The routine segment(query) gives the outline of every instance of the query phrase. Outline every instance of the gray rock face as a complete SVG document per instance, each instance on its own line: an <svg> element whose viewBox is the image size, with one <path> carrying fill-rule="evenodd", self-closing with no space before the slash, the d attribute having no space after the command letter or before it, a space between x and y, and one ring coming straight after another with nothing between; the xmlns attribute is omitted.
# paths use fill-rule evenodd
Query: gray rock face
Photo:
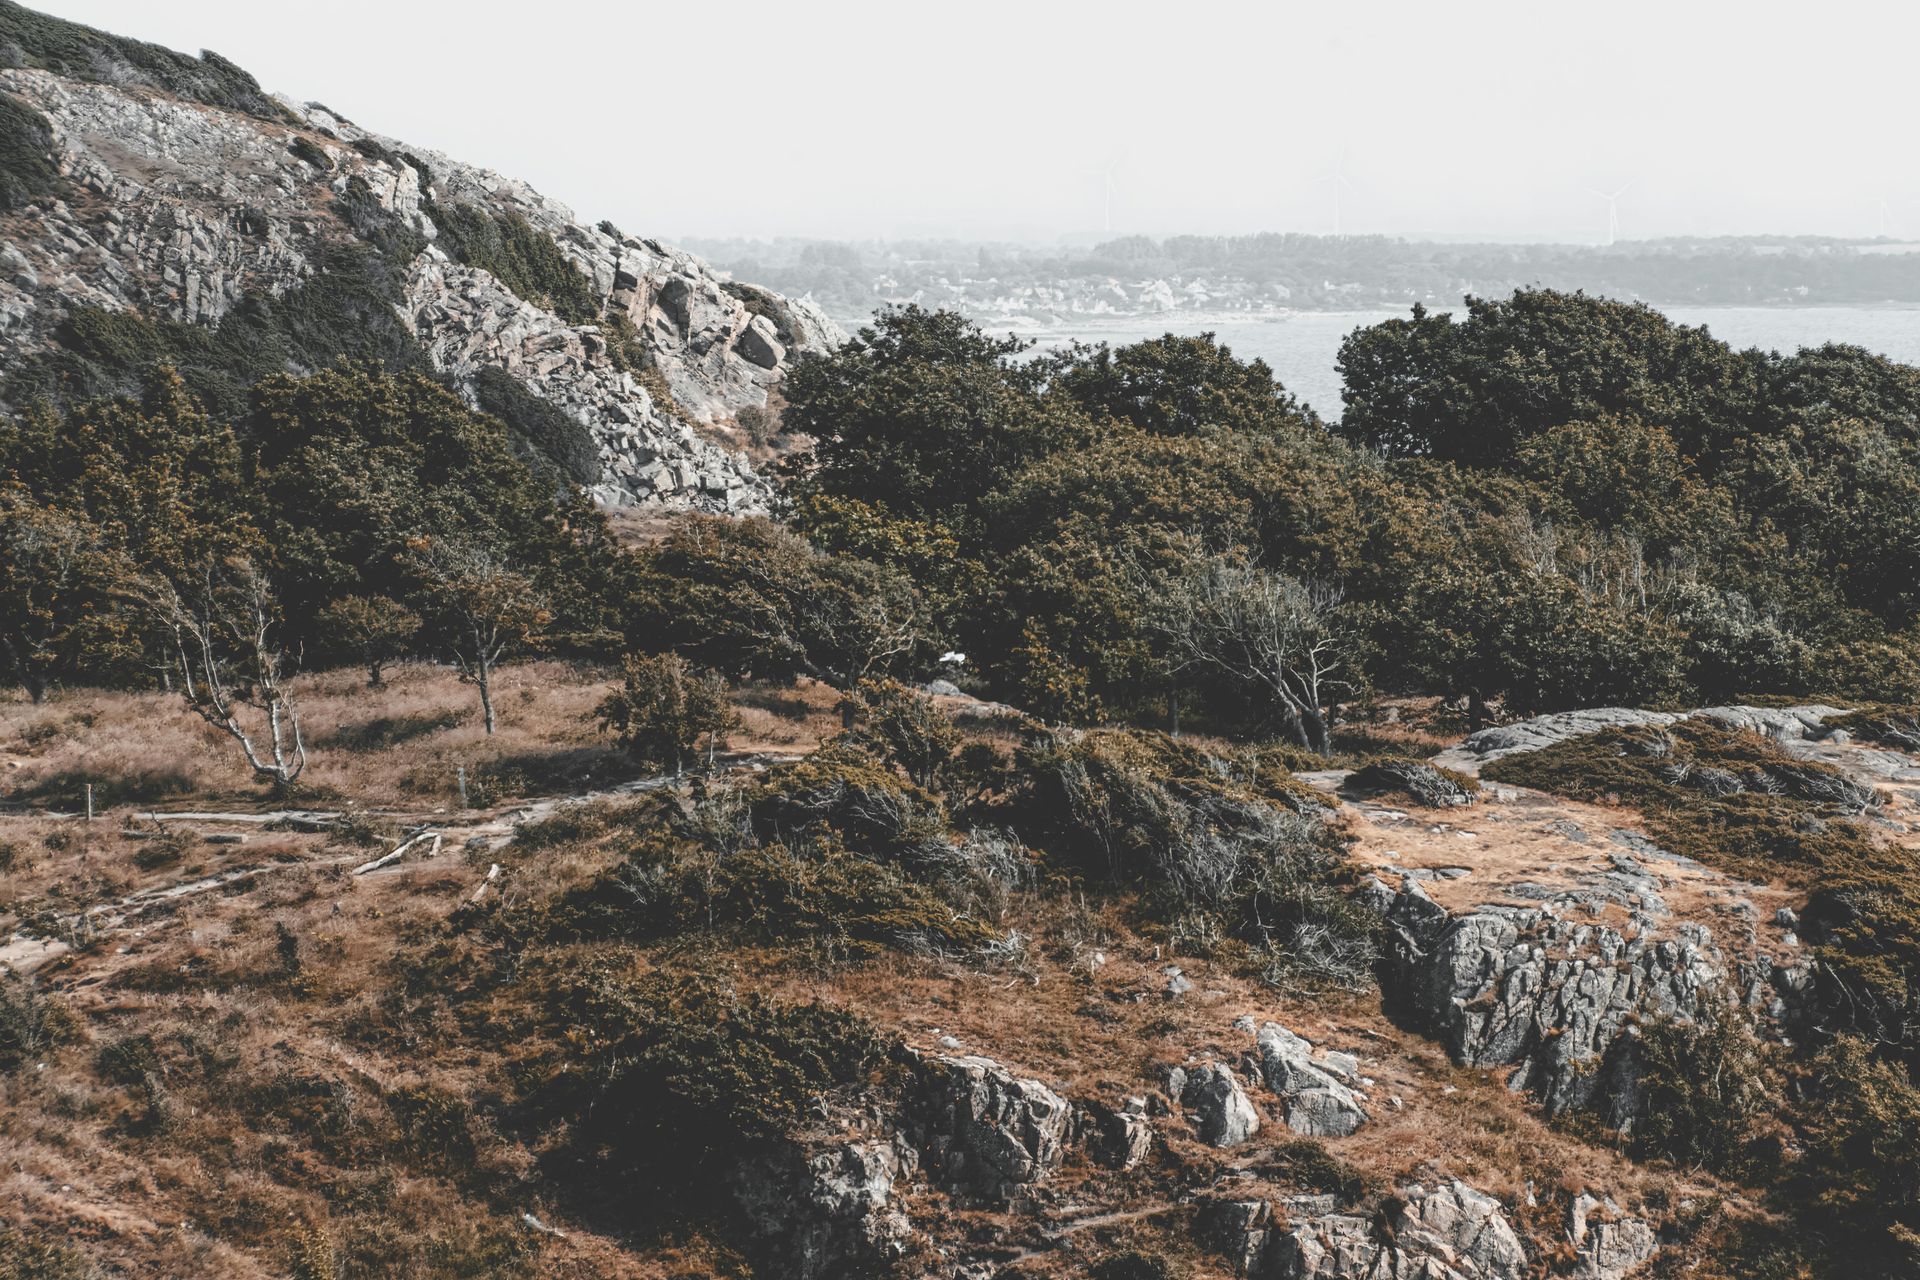
<svg viewBox="0 0 1920 1280"><path fill-rule="evenodd" d="M1260 1028L1256 1041L1261 1072L1269 1088L1283 1099L1288 1126L1298 1134L1315 1137L1342 1137L1351 1135L1369 1120L1351 1086L1358 1083L1358 1063L1347 1054L1327 1054L1316 1057L1311 1043L1271 1021Z"/></svg>
<svg viewBox="0 0 1920 1280"><path fill-rule="evenodd" d="M663 377L678 407L663 406L615 366L601 326L569 324L484 271L456 264L431 248L403 269L406 293L395 308L438 369L474 400L477 374L497 367L586 427L599 447L602 474L588 488L602 503L735 512L763 511L770 492L743 461L697 436L692 428L764 404L794 353L829 349L844 337L813 304L728 284L693 257L602 225L591 228L525 184L370 133L314 105L284 103L299 125L234 113L139 88L74 81L40 70L3 68L0 86L47 117L57 162L76 198L46 200L9 216L0 268L0 366L45 349L72 308L93 307L200 325L216 325L246 298L275 299L313 278L329 247L356 242L361 219L371 214L430 242L439 237L432 210L457 204L521 218L552 241L591 284L607 322L630 321L645 360Z"/></svg>
<svg viewBox="0 0 1920 1280"><path fill-rule="evenodd" d="M1629 1027L1639 1016L1691 1017L1706 993L1726 980L1726 969L1710 935L1698 925L1681 925L1665 938L1644 930L1632 940L1604 925L1562 919L1550 909L1487 907L1454 917L1410 881L1385 909L1389 929L1387 994L1411 1019L1442 1042L1457 1062L1474 1066L1515 1065L1510 1083L1537 1093L1551 1114L1582 1106L1597 1107L1616 1128L1630 1125L1634 1104Z"/></svg>
<svg viewBox="0 0 1920 1280"><path fill-rule="evenodd" d="M1068 1137L1071 1108L1067 1101L1037 1080L1017 1078L994 1060L977 1056L927 1058L921 1066L928 1132L924 1147L946 1182L998 1198L1046 1177L1060 1167Z"/></svg>
<svg viewBox="0 0 1920 1280"><path fill-rule="evenodd" d="M1257 1280L1518 1280L1528 1271L1525 1251L1497 1201L1457 1181L1430 1188L1417 1184L1404 1188L1384 1230L1369 1216L1325 1211L1308 1196L1276 1206L1260 1201L1228 1202L1211 1214L1211 1231L1245 1275Z"/></svg>
<svg viewBox="0 0 1920 1280"><path fill-rule="evenodd" d="M1651 1226L1643 1220L1621 1216L1618 1206L1584 1193L1575 1199L1570 1211L1567 1235L1576 1252L1573 1274L1588 1280L1623 1280L1651 1258L1658 1248L1657 1236Z"/></svg>
<svg viewBox="0 0 1920 1280"><path fill-rule="evenodd" d="M736 1170L733 1182L734 1195L757 1236L760 1253L780 1260L779 1274L805 1280L858 1273L901 1257L913 1232L896 1194L897 1185L913 1174L918 1160L911 1146L897 1137L830 1144L817 1148L797 1147L784 1156L746 1161Z"/></svg>
<svg viewBox="0 0 1920 1280"><path fill-rule="evenodd" d="M1754 731L1787 743L1824 737L1823 720L1844 714L1842 709L1816 704L1790 708L1763 708L1740 705L1705 708L1679 714L1628 708L1594 708L1546 715L1518 723L1479 730L1456 747L1434 757L1432 763L1466 772L1477 772L1482 765L1508 755L1537 750L1568 739L1613 728L1672 724L1681 719L1700 718L1730 729Z"/></svg>
<svg viewBox="0 0 1920 1280"><path fill-rule="evenodd" d="M1252 1137L1260 1128L1260 1116L1231 1069L1219 1063L1208 1063L1188 1073L1181 1096L1182 1103L1191 1113L1197 1135L1208 1145L1224 1148L1240 1145Z"/></svg>

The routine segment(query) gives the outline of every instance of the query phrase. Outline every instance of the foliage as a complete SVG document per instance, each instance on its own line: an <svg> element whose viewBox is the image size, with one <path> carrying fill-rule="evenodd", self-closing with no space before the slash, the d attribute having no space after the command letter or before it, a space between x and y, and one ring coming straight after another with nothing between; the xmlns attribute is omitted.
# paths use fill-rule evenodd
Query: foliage
<svg viewBox="0 0 1920 1280"><path fill-rule="evenodd" d="M9 974L0 977L0 1076L17 1071L33 1057L49 1048L59 1035L64 1024L64 1017L29 980Z"/></svg>
<svg viewBox="0 0 1920 1280"><path fill-rule="evenodd" d="M384 667L407 652L423 625L421 618L394 600L384 597L346 596L332 602L316 614L315 623L319 636L339 651L352 655L368 672L368 687L376 688L382 685Z"/></svg>
<svg viewBox="0 0 1920 1280"><path fill-rule="evenodd" d="M1920 1093L1907 1069L1876 1056L1865 1040L1845 1035L1826 1048L1814 1064L1816 1084L1812 1112L1815 1136L1809 1154L1822 1208L1837 1218L1842 1229L1865 1251L1861 1262L1878 1263L1886 1274L1908 1274L1920 1255Z"/></svg>
<svg viewBox="0 0 1920 1280"><path fill-rule="evenodd" d="M796 762L777 766L748 786L743 795L745 823L756 839L768 842L802 842L830 831L861 855L892 862L911 859L917 850L944 839L945 809L939 798L902 778L855 743L841 739Z"/></svg>
<svg viewBox="0 0 1920 1280"><path fill-rule="evenodd" d="M877 747L883 757L901 769L916 786L933 789L960 745L962 736L952 717L938 707L929 697L892 680L865 681L849 695L856 723L864 739Z"/></svg>
<svg viewBox="0 0 1920 1280"><path fill-rule="evenodd" d="M728 699L725 682L715 671L698 672L675 653L656 656L639 655L626 658L621 682L613 687L595 710L602 727L613 733L620 747L642 764L661 767L671 766L678 775L688 752L704 737L712 749L739 720Z"/></svg>

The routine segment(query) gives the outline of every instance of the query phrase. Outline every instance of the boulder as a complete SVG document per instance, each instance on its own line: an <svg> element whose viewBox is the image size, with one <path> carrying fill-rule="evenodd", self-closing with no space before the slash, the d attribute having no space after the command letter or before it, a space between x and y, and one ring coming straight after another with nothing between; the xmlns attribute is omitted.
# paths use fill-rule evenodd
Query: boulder
<svg viewBox="0 0 1920 1280"><path fill-rule="evenodd" d="M897 1185L914 1172L918 1158L902 1137L807 1145L803 1140L790 1149L741 1163L731 1180L735 1197L754 1236L754 1252L779 1261L779 1273L797 1280L820 1280L868 1271L898 1259L911 1241L912 1227L897 1198Z"/></svg>
<svg viewBox="0 0 1920 1280"><path fill-rule="evenodd" d="M1096 1163L1109 1168L1121 1170L1131 1169L1144 1160L1151 1148L1153 1132L1146 1114L1146 1100L1131 1099L1123 1106L1118 1108L1097 1102L1083 1104L1080 1116L1081 1139L1089 1157Z"/></svg>
<svg viewBox="0 0 1920 1280"><path fill-rule="evenodd" d="M1037 1080L1018 1078L994 1060L979 1056L939 1056L922 1061L921 1081L927 1132L925 1144L948 1185L963 1186L990 1197L1005 1198L1016 1188L1040 1181L1058 1169L1063 1158L1072 1110L1066 1100Z"/></svg>
<svg viewBox="0 0 1920 1280"><path fill-rule="evenodd" d="M1630 1030L1643 1017L1689 1018L1707 994L1727 981L1727 968L1706 929L1685 923L1662 937L1650 922L1631 938L1605 925L1561 918L1549 908L1486 906L1455 916L1433 901L1416 881L1408 881L1385 909L1389 932L1382 993L1396 1012L1441 1041L1459 1064L1477 1066L1513 1065L1510 1085L1534 1091L1553 1115L1577 1107L1594 1107L1616 1128L1630 1125L1637 1102Z"/></svg>
<svg viewBox="0 0 1920 1280"><path fill-rule="evenodd" d="M1283 1099L1288 1126L1295 1132L1310 1137L1342 1137L1351 1135L1369 1119L1350 1085L1358 1083L1358 1061L1348 1054L1327 1054L1316 1057L1311 1043L1276 1023L1268 1022L1258 1031L1256 1041L1260 1071L1269 1087Z"/></svg>
<svg viewBox="0 0 1920 1280"><path fill-rule="evenodd" d="M1574 1275L1587 1280L1623 1280L1651 1258L1658 1248L1657 1235L1645 1220L1623 1217L1617 1205L1584 1193L1575 1199L1569 1214L1568 1237L1575 1250Z"/></svg>
<svg viewBox="0 0 1920 1280"><path fill-rule="evenodd" d="M779 366L786 357L786 349L778 340L776 327L766 317L756 315L740 332L734 343L734 349L743 359L760 368L771 371Z"/></svg>
<svg viewBox="0 0 1920 1280"><path fill-rule="evenodd" d="M1221 1148L1236 1146L1250 1139L1260 1128L1260 1116L1231 1069L1219 1063L1208 1063L1186 1074L1181 1101L1191 1114L1196 1132L1202 1142Z"/></svg>

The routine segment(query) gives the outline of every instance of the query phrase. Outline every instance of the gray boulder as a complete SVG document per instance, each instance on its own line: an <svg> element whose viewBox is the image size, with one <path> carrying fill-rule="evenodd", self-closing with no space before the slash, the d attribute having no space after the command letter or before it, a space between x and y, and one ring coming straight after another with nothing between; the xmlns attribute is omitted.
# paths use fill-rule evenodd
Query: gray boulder
<svg viewBox="0 0 1920 1280"><path fill-rule="evenodd" d="M1080 1110L1080 1137L1089 1157L1096 1163L1112 1169L1125 1170L1133 1168L1146 1158L1151 1149L1153 1130L1145 1113L1146 1099L1130 1099L1125 1106L1117 1108L1098 1102L1085 1103Z"/></svg>
<svg viewBox="0 0 1920 1280"><path fill-rule="evenodd" d="M840 1276L866 1271L900 1258L913 1234L895 1188L914 1172L918 1161L910 1145L897 1137L797 1147L740 1164L733 1177L733 1194L755 1236L755 1252L779 1260L780 1274L803 1280Z"/></svg>
<svg viewBox="0 0 1920 1280"><path fill-rule="evenodd" d="M1617 1128L1629 1126L1637 1103L1630 1032L1639 1017L1691 1018L1708 992L1727 981L1727 969L1707 930L1684 923L1663 938L1647 927L1631 939L1602 924L1563 919L1548 908L1485 907L1454 917L1410 880L1385 911L1389 928L1384 994L1397 1012L1442 1042L1457 1062L1475 1066L1512 1065L1511 1086L1533 1090L1553 1114L1577 1107L1595 1107Z"/></svg>
<svg viewBox="0 0 1920 1280"><path fill-rule="evenodd" d="M1369 1120L1351 1086L1358 1083L1358 1062L1346 1053L1315 1056L1312 1044L1278 1024L1270 1022L1261 1027L1256 1040L1260 1070L1269 1088L1283 1099L1288 1127L1299 1134L1315 1137L1342 1137L1351 1135Z"/></svg>
<svg viewBox="0 0 1920 1280"><path fill-rule="evenodd" d="M1307 1196L1275 1206L1263 1201L1232 1201L1215 1205L1202 1219L1210 1236L1251 1280L1519 1280L1528 1273L1527 1255L1497 1201L1457 1181L1429 1188L1418 1184L1405 1188L1382 1222L1362 1214L1331 1212Z"/></svg>
<svg viewBox="0 0 1920 1280"><path fill-rule="evenodd" d="M1574 1201L1569 1214L1568 1237L1575 1250L1574 1274L1584 1280L1623 1280L1651 1258L1658 1248L1657 1234L1646 1221L1622 1216L1618 1205L1583 1193Z"/></svg>
<svg viewBox="0 0 1920 1280"><path fill-rule="evenodd" d="M1211 1146L1223 1148L1239 1145L1252 1137L1260 1127L1259 1114L1232 1071L1222 1064L1209 1063L1187 1073L1181 1101L1191 1113L1196 1131L1201 1140Z"/></svg>

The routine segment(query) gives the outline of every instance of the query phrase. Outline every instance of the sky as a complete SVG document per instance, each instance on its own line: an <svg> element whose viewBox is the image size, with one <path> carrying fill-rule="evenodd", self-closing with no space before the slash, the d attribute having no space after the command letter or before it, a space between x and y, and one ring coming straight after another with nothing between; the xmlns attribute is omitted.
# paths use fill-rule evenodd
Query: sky
<svg viewBox="0 0 1920 1280"><path fill-rule="evenodd" d="M1046 242L1126 234L1359 233L1605 241L1611 192L1620 236L1793 233L1920 238L1920 149L1913 145L1912 51L1920 45L1920 5L1833 0L1818 5L1690 0L1362 0L1266 3L986 0L955 4L843 0L515 3L432 0L30 0L39 10L190 51L211 48L251 70L268 90L325 103L366 128L528 180L582 215L657 237L939 237Z"/></svg>

